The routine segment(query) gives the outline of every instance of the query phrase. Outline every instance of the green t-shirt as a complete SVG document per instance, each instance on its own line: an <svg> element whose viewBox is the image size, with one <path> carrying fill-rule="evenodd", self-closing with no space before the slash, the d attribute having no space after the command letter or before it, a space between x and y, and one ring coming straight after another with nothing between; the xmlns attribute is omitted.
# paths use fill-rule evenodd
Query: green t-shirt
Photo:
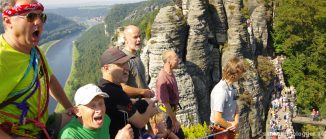
<svg viewBox="0 0 326 139"><path fill-rule="evenodd" d="M103 126L99 128L94 130L93 130L83 127L83 125L79 122L77 118L72 118L64 127L60 132L59 135L59 139L110 139L109 129L110 123L110 118L106 115L105 114Z"/></svg>
<svg viewBox="0 0 326 139"><path fill-rule="evenodd" d="M0 104L9 98L11 98L12 92L18 92L28 87L33 79L34 69L32 68L28 73L26 77L20 82L19 82L23 76L29 64L30 55L18 51L12 48L1 35L0 38L0 91ZM40 92L37 90L27 101L29 108L27 115L28 118L36 118L38 113L38 97ZM43 110L45 103L46 98L45 91L45 84L44 80L45 76L41 76L40 68L41 62L39 60L39 72L41 92L41 110ZM41 129L36 127L32 122L28 124L22 125L18 127L18 132L23 134L25 129L30 131L32 135L37 135ZM12 104L10 104L0 110L1 111L13 114L19 117L22 111ZM0 123L6 122L5 121L17 124L20 120L15 118L0 114ZM52 73L52 72L49 66L43 53L41 53L46 62L46 67L50 78ZM20 102L30 93L32 89L30 91L16 100L15 102ZM41 118L41 122L44 123L46 122L48 115L46 110L45 115Z"/></svg>

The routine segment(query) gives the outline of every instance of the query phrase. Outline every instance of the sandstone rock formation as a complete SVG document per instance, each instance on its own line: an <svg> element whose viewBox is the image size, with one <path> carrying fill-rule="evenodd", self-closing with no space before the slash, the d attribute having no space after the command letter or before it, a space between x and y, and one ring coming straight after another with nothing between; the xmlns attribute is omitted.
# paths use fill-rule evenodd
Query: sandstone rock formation
<svg viewBox="0 0 326 139"><path fill-rule="evenodd" d="M177 5L161 8L152 25L151 36L146 45L142 50L141 58L145 66L150 88L155 88L157 75L163 65L161 58L161 54L166 50L175 50L181 60L180 68L175 71L181 99L179 100L184 109L178 111L178 118L183 124L187 125L199 122L209 122L210 108L210 93L215 84L221 79L221 68L231 57L236 56L240 57L244 59L248 69L244 76L236 85L240 96L244 92L248 92L252 98L249 103L239 99L240 115L239 138L263 138L265 119L270 98L271 87L263 88L257 68L257 54L264 54L268 47L268 18L265 13L270 13L269 9L265 7L264 3L250 0L249 1L235 0L175 0ZM249 12L248 19L246 19L243 10L245 7Z"/></svg>

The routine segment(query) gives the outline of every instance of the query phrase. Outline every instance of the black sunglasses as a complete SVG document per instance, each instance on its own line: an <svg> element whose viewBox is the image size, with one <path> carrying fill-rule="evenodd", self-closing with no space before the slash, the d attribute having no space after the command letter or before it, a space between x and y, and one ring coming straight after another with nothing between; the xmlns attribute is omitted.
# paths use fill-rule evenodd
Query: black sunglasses
<svg viewBox="0 0 326 139"><path fill-rule="evenodd" d="M47 19L47 15L43 13L29 13L25 15L18 15L21 16L27 17L26 18L28 22L32 22L36 20L38 18L40 18L43 23L45 23Z"/></svg>

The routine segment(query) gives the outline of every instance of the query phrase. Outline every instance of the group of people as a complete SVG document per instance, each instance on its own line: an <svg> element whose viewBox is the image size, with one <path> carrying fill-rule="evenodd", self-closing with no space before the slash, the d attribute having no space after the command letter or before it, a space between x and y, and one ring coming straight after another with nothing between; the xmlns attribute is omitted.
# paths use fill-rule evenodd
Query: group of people
<svg viewBox="0 0 326 139"><path fill-rule="evenodd" d="M53 97L66 109L68 114L72 116L69 122L65 124L58 135L58 138L115 138L119 139L144 138L186 138L176 117L176 113L179 108L179 92L176 79L173 70L178 68L179 59L177 54L172 49L162 53L163 65L157 79L155 92L147 87L144 66L136 52L141 48L140 29L132 24L124 28L125 46L123 50L116 48L109 48L103 52L100 58L102 76L98 84L91 83L81 86L74 95L74 103L70 102L47 62L46 58L38 46L47 16L43 13L44 9L43 5L35 0L15 0L2 3L2 17L4 32L0 37L0 86L1 90L0 99L0 137L5 139L18 138L52 138L45 127L48 117L47 110L49 95ZM227 137L234 138L239 122L239 109L236 102L237 98L237 91L233 85L246 70L243 61L238 58L231 58L223 69L223 78L213 89L211 95L211 110L210 121L214 132L228 130Z"/></svg>
<svg viewBox="0 0 326 139"><path fill-rule="evenodd" d="M125 47L122 51L117 48L108 48L102 55L100 59L102 77L97 85L90 83L79 88L76 92L74 98L74 105L70 102L55 76L52 72L43 53L39 50L38 46L47 16L43 13L44 9L43 5L35 0L17 0L13 1L5 1L1 3L2 17L4 32L0 37L0 86L1 90L0 105L0 134L1 138L52 138L46 128L46 124L48 117L47 110L49 95L55 98L67 111L72 117L66 125L60 131L58 138L139 138L145 135L154 138L158 137L171 138L184 138L184 135L176 116L177 107L179 103L179 95L176 80L172 70L178 67L179 60L177 54L173 51L168 51L164 52L162 58L164 65L161 72L160 72L156 88L156 99L153 99L154 95L153 91L147 87L144 68L140 59L136 54L140 47L140 30L135 26L131 25L126 27L124 32L125 38ZM166 111L164 114L158 112L155 103L161 104ZM149 128L146 132L145 128L146 124Z"/></svg>
<svg viewBox="0 0 326 139"><path fill-rule="evenodd" d="M276 76L274 82L274 87L272 91L272 98L270 111L270 115L271 117L269 123L269 137L273 139L280 138L288 138L290 139L295 137L294 134L294 129L293 129L291 121L294 111L293 112L294 106L293 99L295 95L295 91L293 87L287 88L289 87L286 87L283 79L283 73L281 69L281 63L277 57L276 59L272 61L276 68L275 71L277 75Z"/></svg>
<svg viewBox="0 0 326 139"><path fill-rule="evenodd" d="M313 121L318 121L319 119L320 114L319 111L314 108L313 108L311 113L311 117Z"/></svg>

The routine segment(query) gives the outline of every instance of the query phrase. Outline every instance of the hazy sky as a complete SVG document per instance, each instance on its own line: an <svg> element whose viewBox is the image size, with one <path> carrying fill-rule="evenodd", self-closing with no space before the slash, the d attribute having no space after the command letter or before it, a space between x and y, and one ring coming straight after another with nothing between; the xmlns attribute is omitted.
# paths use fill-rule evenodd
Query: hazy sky
<svg viewBox="0 0 326 139"><path fill-rule="evenodd" d="M146 1L144 0L37 0L40 2L46 7L63 7L76 5L77 6L82 6L99 5L110 5L120 3L132 3L142 1Z"/></svg>

